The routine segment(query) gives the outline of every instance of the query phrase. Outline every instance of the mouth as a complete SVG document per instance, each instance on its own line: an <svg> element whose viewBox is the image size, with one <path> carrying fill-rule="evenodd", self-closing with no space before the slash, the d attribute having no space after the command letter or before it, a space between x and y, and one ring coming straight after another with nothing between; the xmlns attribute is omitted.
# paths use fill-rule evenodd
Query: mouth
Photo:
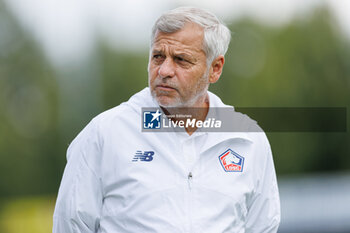
<svg viewBox="0 0 350 233"><path fill-rule="evenodd" d="M176 89L167 85L161 84L163 85L156 85L156 88L160 90L167 91L175 91Z"/></svg>

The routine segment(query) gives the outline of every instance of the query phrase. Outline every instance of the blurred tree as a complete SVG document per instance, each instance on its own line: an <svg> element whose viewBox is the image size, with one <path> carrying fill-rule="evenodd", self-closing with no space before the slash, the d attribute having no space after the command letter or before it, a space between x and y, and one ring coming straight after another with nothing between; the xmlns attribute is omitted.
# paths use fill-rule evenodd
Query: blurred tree
<svg viewBox="0 0 350 233"><path fill-rule="evenodd" d="M18 24L5 8L2 1L0 1L0 122L0 196L48 193L56 192L62 167L56 162L63 152L59 143L57 124L57 89L56 81L53 76L53 72L35 43L31 40L26 31L20 28Z"/></svg>
<svg viewBox="0 0 350 233"><path fill-rule="evenodd" d="M99 46L99 53L101 68L100 67L101 72L103 91L103 105L105 109L114 107L122 102L127 101L132 95L148 86L147 70L148 60L148 51L141 51L137 53L122 51L112 51L106 44L102 43Z"/></svg>

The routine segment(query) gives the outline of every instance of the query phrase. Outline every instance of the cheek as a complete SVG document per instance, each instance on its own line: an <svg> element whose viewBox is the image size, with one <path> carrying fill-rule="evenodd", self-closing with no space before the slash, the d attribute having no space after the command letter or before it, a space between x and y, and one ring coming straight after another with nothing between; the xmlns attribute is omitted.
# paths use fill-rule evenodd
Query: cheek
<svg viewBox="0 0 350 233"><path fill-rule="evenodd" d="M152 81L156 78L158 73L158 69L156 68L151 66L149 69L148 73L150 81Z"/></svg>
<svg viewBox="0 0 350 233"><path fill-rule="evenodd" d="M197 70L198 71L191 72L186 75L184 80L185 82L186 87L191 88L195 87L198 84L203 80L201 80L202 78L202 72Z"/></svg>

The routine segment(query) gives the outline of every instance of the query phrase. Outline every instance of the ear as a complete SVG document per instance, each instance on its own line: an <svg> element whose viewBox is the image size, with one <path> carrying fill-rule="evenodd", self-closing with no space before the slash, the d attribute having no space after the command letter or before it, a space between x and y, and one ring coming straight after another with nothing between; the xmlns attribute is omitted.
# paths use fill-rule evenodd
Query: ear
<svg viewBox="0 0 350 233"><path fill-rule="evenodd" d="M223 66L225 62L224 56L222 55L221 55L214 59L214 60L211 65L209 73L209 83L214 83L218 81L221 75L223 68Z"/></svg>

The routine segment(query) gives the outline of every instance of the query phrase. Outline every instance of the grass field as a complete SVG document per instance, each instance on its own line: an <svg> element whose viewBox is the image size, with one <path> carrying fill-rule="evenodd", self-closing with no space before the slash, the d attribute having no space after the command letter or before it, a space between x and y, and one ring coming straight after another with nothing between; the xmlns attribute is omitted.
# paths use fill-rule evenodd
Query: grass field
<svg viewBox="0 0 350 233"><path fill-rule="evenodd" d="M3 204L0 209L0 233L47 233L52 232L52 219L54 208L55 200L55 196L44 196L40 197L15 198L3 200Z"/></svg>

